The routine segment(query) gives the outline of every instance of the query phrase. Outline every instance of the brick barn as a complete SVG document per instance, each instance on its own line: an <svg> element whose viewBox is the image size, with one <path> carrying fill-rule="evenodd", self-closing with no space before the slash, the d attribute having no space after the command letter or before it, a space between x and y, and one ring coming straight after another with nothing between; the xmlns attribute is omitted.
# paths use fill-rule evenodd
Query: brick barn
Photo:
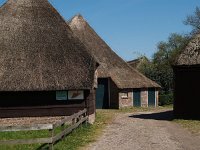
<svg viewBox="0 0 200 150"><path fill-rule="evenodd" d="M200 87L199 89L200 83L200 33L197 33L192 39L180 55L177 60L177 65L173 66L174 74L174 86L175 84L174 91L174 113L175 117L180 118L187 118L191 119L192 118L196 118L200 119L200 107L199 109L200 103L200 96L199 98L200 91Z"/></svg>
<svg viewBox="0 0 200 150"><path fill-rule="evenodd" d="M158 105L158 91L160 86L143 75L136 70L132 68L109 47L97 34L91 27L84 19L81 15L77 15L71 20L68 23L75 34L88 48L90 52L96 59L100 65L97 70L98 82L98 87L96 93L96 108L102 109L103 108L117 108L134 106L141 107L145 107L152 106L154 107Z"/></svg>
<svg viewBox="0 0 200 150"><path fill-rule="evenodd" d="M47 0L8 0L0 9L0 92L0 118L11 117L33 117L70 115L87 107L91 121L93 121L95 112L95 72L98 64L78 38L74 36L70 28L62 17Z"/></svg>

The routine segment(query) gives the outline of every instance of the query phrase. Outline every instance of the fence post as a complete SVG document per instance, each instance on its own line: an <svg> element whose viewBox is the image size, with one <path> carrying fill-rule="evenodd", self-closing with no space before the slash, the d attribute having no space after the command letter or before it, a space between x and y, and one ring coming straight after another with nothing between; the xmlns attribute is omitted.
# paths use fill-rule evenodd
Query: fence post
<svg viewBox="0 0 200 150"><path fill-rule="evenodd" d="M64 131L65 127L65 123L64 122L61 126L61 132ZM65 136L65 135L61 138L63 139Z"/></svg>
<svg viewBox="0 0 200 150"><path fill-rule="evenodd" d="M72 124L73 126L76 122L76 118L73 118L72 120Z"/></svg>
<svg viewBox="0 0 200 150"><path fill-rule="evenodd" d="M84 117L87 117L87 109L85 113L84 112ZM88 126L88 117L87 120L85 122L86 126Z"/></svg>
<svg viewBox="0 0 200 150"><path fill-rule="evenodd" d="M82 117L83 114L81 114L78 118L79 121L81 121ZM80 128L82 128L82 124L84 123L81 123L80 126Z"/></svg>
<svg viewBox="0 0 200 150"><path fill-rule="evenodd" d="M51 129L49 130L52 141L52 143L49 143L49 150L53 150L54 148L53 149L54 144L53 141L54 133L54 129Z"/></svg>

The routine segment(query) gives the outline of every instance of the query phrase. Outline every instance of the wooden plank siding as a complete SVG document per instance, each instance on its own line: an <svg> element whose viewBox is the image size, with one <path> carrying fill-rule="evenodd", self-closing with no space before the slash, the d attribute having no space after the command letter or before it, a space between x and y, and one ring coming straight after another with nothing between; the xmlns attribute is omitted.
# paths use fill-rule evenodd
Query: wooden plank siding
<svg viewBox="0 0 200 150"><path fill-rule="evenodd" d="M35 117L54 116L68 116L78 112L79 111L85 109L83 108L87 108L88 112L88 114L93 114L95 111L95 100L94 93L95 95L95 90L85 90L84 93L84 99L82 100L72 100L60 101L56 100L56 91L36 92L0 92L0 118L4 118L25 117Z"/></svg>
<svg viewBox="0 0 200 150"><path fill-rule="evenodd" d="M200 119L200 108L199 110L200 102L199 98L200 92L199 93L200 79L200 65L195 65L193 66L176 66L172 69L174 69L174 84L175 82L174 91L174 114L176 118L196 119Z"/></svg>

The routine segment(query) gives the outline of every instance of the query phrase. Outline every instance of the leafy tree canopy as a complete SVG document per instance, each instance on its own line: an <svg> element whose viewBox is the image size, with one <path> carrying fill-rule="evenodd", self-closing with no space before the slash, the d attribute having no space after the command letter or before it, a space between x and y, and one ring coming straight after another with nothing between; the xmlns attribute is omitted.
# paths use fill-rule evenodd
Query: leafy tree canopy
<svg viewBox="0 0 200 150"><path fill-rule="evenodd" d="M172 65L174 65L176 61L177 57L184 48L188 42L190 37L174 33L170 35L167 41L162 41L158 43L157 47L157 51L158 52L154 53L153 58L151 61L144 61L143 64L140 65L139 70L140 71L146 75L146 76L155 81L161 85L163 89L163 92L170 92L173 88L173 74Z"/></svg>

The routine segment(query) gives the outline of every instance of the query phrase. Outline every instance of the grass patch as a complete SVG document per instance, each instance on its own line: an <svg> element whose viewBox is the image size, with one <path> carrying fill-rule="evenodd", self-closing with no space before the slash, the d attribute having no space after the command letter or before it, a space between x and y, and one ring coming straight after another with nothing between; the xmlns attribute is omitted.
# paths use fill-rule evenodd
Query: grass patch
<svg viewBox="0 0 200 150"><path fill-rule="evenodd" d="M172 121L175 122L182 126L183 127L187 129L194 134L200 134L200 120L186 120L180 119L176 119Z"/></svg>
<svg viewBox="0 0 200 150"><path fill-rule="evenodd" d="M9 132L0 132L0 139L3 140L19 139L24 139L39 138L44 138L49 136L49 132L46 130L42 130L40 131L25 131Z"/></svg>
<svg viewBox="0 0 200 150"><path fill-rule="evenodd" d="M87 143L95 142L96 139L101 135L102 131L106 126L107 125L113 120L114 116L114 111L109 111L99 110L101 111L97 111L96 118L96 120L94 124L93 125L89 125L87 126L83 125L83 127L76 130L71 134L67 136L64 140L55 145L55 150L64 150L68 149L72 150L76 150L87 145L89 144Z"/></svg>
<svg viewBox="0 0 200 150"><path fill-rule="evenodd" d="M61 141L54 145L54 149L57 150L64 150L68 149L72 150L76 150L87 145L88 143L93 142L94 142L99 135L101 135L102 131L108 123L110 123L114 117L114 111L105 111L101 110L103 111L98 111L96 117L96 122L92 125L84 125L81 127L75 130ZM13 139L22 139L39 138L48 137L50 133L46 130L42 131L33 131L5 132L0 132L0 140ZM47 144L42 147L41 148L41 144L33 144L29 145L0 145L0 150L29 150L44 149L48 149L48 148ZM59 128L55 131L57 134L60 130Z"/></svg>
<svg viewBox="0 0 200 150"><path fill-rule="evenodd" d="M152 111L157 112L155 111L160 111L168 109L172 109L173 107L173 105L163 105L165 106L153 107L143 107L145 108L141 107L132 107L122 108L118 110L116 110L116 112L121 113L128 113L141 112L145 112Z"/></svg>

